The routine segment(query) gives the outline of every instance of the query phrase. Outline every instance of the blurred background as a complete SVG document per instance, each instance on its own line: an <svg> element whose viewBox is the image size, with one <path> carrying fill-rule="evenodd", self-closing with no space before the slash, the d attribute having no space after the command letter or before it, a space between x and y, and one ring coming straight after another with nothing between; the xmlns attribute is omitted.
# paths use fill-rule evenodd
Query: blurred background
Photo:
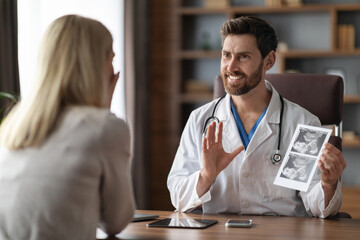
<svg viewBox="0 0 360 240"><path fill-rule="evenodd" d="M121 77L116 88L111 109L118 117L126 119L131 128L133 139L133 182L138 209L173 210L166 184L167 177L179 142L182 130L191 111L212 99L213 79L219 74L221 42L219 31L221 25L226 19L246 15L255 15L265 19L274 26L280 42L278 48L276 65L269 71L275 73L294 72L335 74L343 77L345 86L343 121L343 152L348 164L343 176L344 196L343 210L348 212L355 218L360 218L360 174L360 120L360 0L70 0L0 0L0 91L13 93L24 96L30 91L36 68L37 52L43 32L52 20L64 14L77 14L97 19L109 28L114 38L114 51L116 55L114 62L115 71L121 71Z"/></svg>

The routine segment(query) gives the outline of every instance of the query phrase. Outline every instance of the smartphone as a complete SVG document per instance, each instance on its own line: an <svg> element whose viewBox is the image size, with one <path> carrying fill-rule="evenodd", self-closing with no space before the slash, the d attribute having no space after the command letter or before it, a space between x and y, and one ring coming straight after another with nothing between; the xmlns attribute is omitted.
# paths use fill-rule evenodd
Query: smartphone
<svg viewBox="0 0 360 240"><path fill-rule="evenodd" d="M237 228L235 227L242 228L250 228L252 226L252 222L251 218L250 220L234 220L230 219L226 222L225 226L228 227L232 227Z"/></svg>
<svg viewBox="0 0 360 240"><path fill-rule="evenodd" d="M151 220L158 218L159 218L159 215L149 214L144 214L136 213L133 215L133 219L132 222L144 221Z"/></svg>

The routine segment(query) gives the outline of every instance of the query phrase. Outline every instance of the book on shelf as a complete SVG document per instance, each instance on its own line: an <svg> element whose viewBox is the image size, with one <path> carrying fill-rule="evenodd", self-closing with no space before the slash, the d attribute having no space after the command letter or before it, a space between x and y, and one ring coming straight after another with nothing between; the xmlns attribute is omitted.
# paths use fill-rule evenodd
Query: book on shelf
<svg viewBox="0 0 360 240"><path fill-rule="evenodd" d="M268 7L283 7L281 6L295 7L302 6L302 0L265 0L265 5Z"/></svg>
<svg viewBox="0 0 360 240"><path fill-rule="evenodd" d="M354 25L348 24L339 24L338 27L338 38L337 36L338 42L338 49L343 50L353 50L355 47L355 29Z"/></svg>
<svg viewBox="0 0 360 240"><path fill-rule="evenodd" d="M204 0L204 7L209 8L224 8L229 7L230 3L230 0Z"/></svg>
<svg viewBox="0 0 360 240"><path fill-rule="evenodd" d="M188 93L212 93L212 86L209 84L205 82L200 81L192 79L190 79L186 81L185 86L185 92Z"/></svg>
<svg viewBox="0 0 360 240"><path fill-rule="evenodd" d="M302 0L284 0L283 3L284 1L284 5L291 7L298 7L303 5Z"/></svg>
<svg viewBox="0 0 360 240"><path fill-rule="evenodd" d="M347 147L356 146L360 146L360 139L359 134L353 131L344 131L343 133L342 142L344 146L349 146Z"/></svg>
<svg viewBox="0 0 360 240"><path fill-rule="evenodd" d="M281 7L282 5L282 0L265 0L265 5L268 7Z"/></svg>

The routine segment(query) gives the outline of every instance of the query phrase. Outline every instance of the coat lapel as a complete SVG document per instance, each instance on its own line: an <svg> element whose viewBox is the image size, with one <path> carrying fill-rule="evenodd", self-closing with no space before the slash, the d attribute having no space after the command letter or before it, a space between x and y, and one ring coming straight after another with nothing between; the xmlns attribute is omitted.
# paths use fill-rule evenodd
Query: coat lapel
<svg viewBox="0 0 360 240"><path fill-rule="evenodd" d="M272 96L266 113L264 117L258 126L255 133L252 138L248 146L246 153L245 158L251 155L255 150L259 150L260 145L270 137L278 137L274 131L275 129L279 127L280 120L280 116L281 104L278 92L274 89L270 83L266 81L267 88L272 92ZM274 146L274 150L277 148Z"/></svg>
<svg viewBox="0 0 360 240"><path fill-rule="evenodd" d="M233 116L231 111L230 104L230 95L227 94L224 100L224 101L216 114L218 116L219 120L223 122L223 146L225 151L227 152L231 152L237 147L243 145Z"/></svg>

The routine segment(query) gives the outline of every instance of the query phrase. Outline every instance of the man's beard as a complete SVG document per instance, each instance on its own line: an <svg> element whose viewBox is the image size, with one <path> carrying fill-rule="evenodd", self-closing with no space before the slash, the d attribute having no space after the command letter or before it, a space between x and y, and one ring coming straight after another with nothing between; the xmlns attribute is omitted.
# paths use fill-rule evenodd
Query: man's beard
<svg viewBox="0 0 360 240"><path fill-rule="evenodd" d="M262 60L257 70L252 74L248 76L243 73L239 72L233 72L235 73L228 72L226 69L225 71L221 73L225 90L228 94L237 96L242 95L247 93L253 89L258 86L262 79L262 74L263 62ZM226 76L229 76L227 75L237 76L241 76L246 77L237 83L231 83L227 80Z"/></svg>

